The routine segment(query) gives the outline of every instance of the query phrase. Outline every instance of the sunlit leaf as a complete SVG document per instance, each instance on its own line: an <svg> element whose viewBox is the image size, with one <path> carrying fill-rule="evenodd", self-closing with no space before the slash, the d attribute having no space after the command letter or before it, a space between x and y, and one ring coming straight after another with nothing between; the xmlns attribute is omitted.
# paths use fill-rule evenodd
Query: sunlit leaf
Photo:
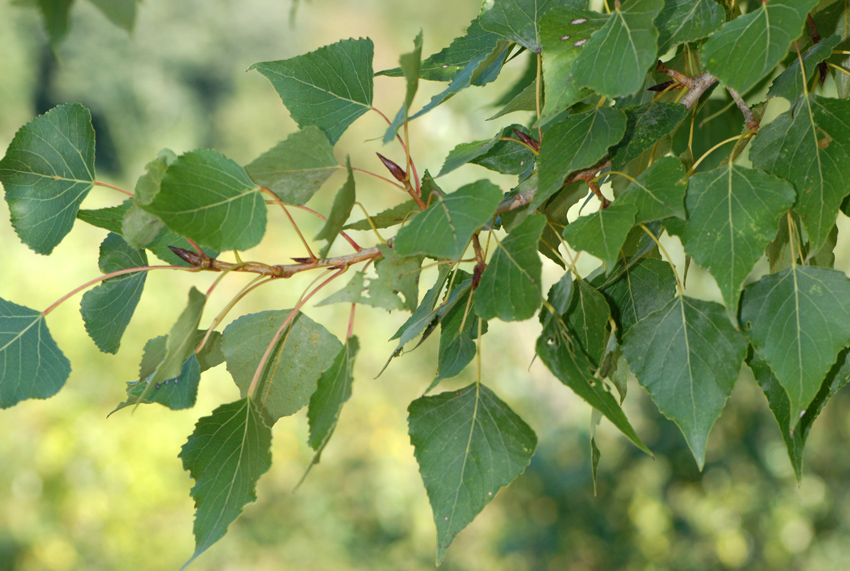
<svg viewBox="0 0 850 571"><path fill-rule="evenodd" d="M350 337L342 347L332 363L322 374L318 381L316 390L310 398L307 416L309 422L310 432L309 445L319 454L323 450L335 428L343 405L350 398L353 379L354 361L359 350L359 343L357 337Z"/></svg>
<svg viewBox="0 0 850 571"><path fill-rule="evenodd" d="M406 220L411 219L412 215L419 212L419 208L417 204L414 200L409 200L385 210L371 217L371 222L376 229L388 228L401 223ZM347 224L342 228L345 229L368 231L372 229L369 219L365 219Z"/></svg>
<svg viewBox="0 0 850 571"><path fill-rule="evenodd" d="M0 408L8 408L23 400L34 398L45 399L54 395L61 389L71 372L70 364L53 339L48 330L43 317L39 312L13 303L0 298Z"/></svg>
<svg viewBox="0 0 850 571"><path fill-rule="evenodd" d="M112 23L128 31L132 31L135 23L136 15L136 5L139 0L90 0Z"/></svg>
<svg viewBox="0 0 850 571"><path fill-rule="evenodd" d="M472 360L476 354L477 350L475 342L479 335L479 327L482 334L486 333L488 327L486 321L482 320L475 314L469 301L469 297L472 293L470 288L461 283L459 286L464 292L450 310L445 312L440 318L441 329L438 353L438 375L426 391L430 391L443 379L455 376L461 372Z"/></svg>
<svg viewBox="0 0 850 571"><path fill-rule="evenodd" d="M463 253L473 233L491 220L502 196L502 190L490 181L483 180L463 186L454 193L443 196L433 196L429 207L418 215L397 233L393 249L400 255L407 256L420 254L440 258L458 259Z"/></svg>
<svg viewBox="0 0 850 571"><path fill-rule="evenodd" d="M5 197L11 213L11 222L21 241L40 254L49 254L71 230L81 203L93 186L95 175L94 155L95 151L95 137L89 110L76 102L56 107L26 124L16 133L0 163L0 181L5 189Z"/></svg>
<svg viewBox="0 0 850 571"><path fill-rule="evenodd" d="M637 208L632 204L615 202L610 207L579 218L565 228L563 235L565 240L575 249L581 251L586 251L592 255L598 257L609 271L616 262L626 238L634 225Z"/></svg>
<svg viewBox="0 0 850 571"><path fill-rule="evenodd" d="M526 469L537 445L537 439L532 429L489 389L477 383L460 390L417 399L408 408L410 437L432 508L437 529L437 564L442 561L448 547L457 534L470 523L495 496L501 488L508 485Z"/></svg>
<svg viewBox="0 0 850 571"><path fill-rule="evenodd" d="M296 412L308 403L323 372L331 366L342 345L327 329L300 312L289 324L272 349L252 398L266 420L271 423ZM277 310L245 315L229 324L223 332L222 347L227 367L242 395L246 395L262 357L276 333L290 314L290 310Z"/></svg>
<svg viewBox="0 0 850 571"><path fill-rule="evenodd" d="M688 218L682 238L686 252L699 264L711 273L719 287L731 319L735 321L742 284L762 255L765 247L776 235L780 218L793 204L795 196L794 189L789 183L760 171L731 164L690 178L686 202Z"/></svg>
<svg viewBox="0 0 850 571"><path fill-rule="evenodd" d="M516 141L517 137L514 130L530 136L529 132L526 128L515 124L504 128L491 139L458 144L449 154L446 158L438 176L442 176L468 163L477 164L489 169L505 174L520 174L528 170L534 162L534 155L528 147ZM505 138L516 139L511 141L503 140Z"/></svg>
<svg viewBox="0 0 850 571"><path fill-rule="evenodd" d="M664 4L663 0L631 0L622 4L617 1L607 22L591 36L574 63L573 72L576 81L579 85L589 87L601 95L612 98L633 94L643 87L647 71L657 63L657 47L658 32L653 23Z"/></svg>
<svg viewBox="0 0 850 571"><path fill-rule="evenodd" d="M834 269L794 266L779 273L767 275L744 289L741 305L741 322L759 356L766 361L788 394L790 405L790 431L795 428L799 419L818 393L840 350L850 344L850 281L844 273Z"/></svg>
<svg viewBox="0 0 850 571"><path fill-rule="evenodd" d="M258 188L241 166L217 152L210 150L197 150L182 155L170 166L163 179L160 191L146 209L161 218L169 229L176 233L218 250L245 250L257 245L265 234L266 220L266 206Z"/></svg>
<svg viewBox="0 0 850 571"><path fill-rule="evenodd" d="M182 448L179 456L183 462L183 466L196 482L191 491L196 507L194 530L196 549L187 565L225 535L228 527L241 513L245 504L256 501L256 481L271 467L271 430L264 422L252 399L244 398L238 401L218 407L208 416L201 418L197 423L194 431Z"/></svg>
<svg viewBox="0 0 850 571"><path fill-rule="evenodd" d="M731 393L747 350L747 340L731 325L723 307L716 303L677 296L660 309L631 327L624 337L623 350L629 365L639 381L647 390L660 411L679 426L700 468L704 465L707 436Z"/></svg>
<svg viewBox="0 0 850 571"><path fill-rule="evenodd" d="M542 302L541 277L542 264L537 251L537 245L546 222L545 216L533 215L527 218L504 239L496 243L492 257L482 275L474 296L475 312L485 320L496 318L506 321L523 320L532 317Z"/></svg>
<svg viewBox="0 0 850 571"><path fill-rule="evenodd" d="M347 39L318 49L312 52L285 60L263 62L252 65L249 70L256 69L269 80L300 127L315 125L324 131L331 143L335 144L350 125L372 107L373 85L372 71L373 45L370 39Z"/></svg>
<svg viewBox="0 0 850 571"><path fill-rule="evenodd" d="M795 110L793 117L788 114L781 115L760 131L753 143L750 156L754 166L791 182L797 191L795 209L801 216L813 248L817 249L825 241L835 222L841 202L850 192L850 101L823 98L807 94L800 101Z"/></svg>
<svg viewBox="0 0 850 571"><path fill-rule="evenodd" d="M768 97L783 97L793 104L804 92L803 75L801 71L799 58L795 58L791 64L774 80L768 93ZM813 45L802 57L806 80L810 80L817 69L818 64L831 56L833 50L841 40L841 36L836 34L822 40L818 43Z"/></svg>
<svg viewBox="0 0 850 571"><path fill-rule="evenodd" d="M639 175L615 201L620 204L631 204L637 208L635 223L643 223L662 220L672 217L685 219L685 197L688 186L688 180L684 167L680 161L673 157L666 156L656 161Z"/></svg>
<svg viewBox="0 0 850 571"><path fill-rule="evenodd" d="M413 99L418 88L418 83L420 72L422 41L422 32L421 29L414 41L414 51L401 55L400 62L401 68L406 81L406 94L401 108L391 123L384 136L383 141L385 144L390 142L395 137L398 130L401 126L406 121L409 114Z"/></svg>
<svg viewBox="0 0 850 571"><path fill-rule="evenodd" d="M792 42L802 34L807 14L817 5L819 0L772 0L761 3L760 7L727 23L718 31L711 35L702 48L702 60L705 68L721 81L741 93L745 92L777 66L787 52Z"/></svg>
<svg viewBox="0 0 850 571"><path fill-rule="evenodd" d="M81 303L81 312L87 332L101 351L108 353L117 353L121 339L134 313L140 299L146 279L147 271L141 271L110 278L84 294ZM99 265L101 271L105 274L121 270L148 265L147 256L144 251L131 248L120 236L110 233L100 246Z"/></svg>

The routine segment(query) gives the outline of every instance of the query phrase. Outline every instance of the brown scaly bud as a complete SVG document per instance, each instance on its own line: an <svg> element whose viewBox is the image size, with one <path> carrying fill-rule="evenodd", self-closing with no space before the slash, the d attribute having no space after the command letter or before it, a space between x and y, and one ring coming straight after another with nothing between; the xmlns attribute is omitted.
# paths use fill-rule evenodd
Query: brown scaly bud
<svg viewBox="0 0 850 571"><path fill-rule="evenodd" d="M194 266L202 268L209 266L211 259L205 255L200 254L194 251L174 246L169 246L169 249L176 255L184 261Z"/></svg>
<svg viewBox="0 0 850 571"><path fill-rule="evenodd" d="M394 177L400 182L404 183L408 180L407 175L403 169L397 164L391 160L385 157L378 153L375 153L384 165Z"/></svg>
<svg viewBox="0 0 850 571"><path fill-rule="evenodd" d="M646 90L654 92L662 92L666 90L676 90L681 89L685 86L676 82L677 81L670 80L650 87Z"/></svg>
<svg viewBox="0 0 850 571"><path fill-rule="evenodd" d="M472 281L472 289L475 290L478 286L483 273L487 266L487 264L483 262L480 262L475 265L473 272Z"/></svg>
<svg viewBox="0 0 850 571"><path fill-rule="evenodd" d="M533 149L538 153L540 148L538 141L537 141L528 135L514 128L513 131L519 140Z"/></svg>

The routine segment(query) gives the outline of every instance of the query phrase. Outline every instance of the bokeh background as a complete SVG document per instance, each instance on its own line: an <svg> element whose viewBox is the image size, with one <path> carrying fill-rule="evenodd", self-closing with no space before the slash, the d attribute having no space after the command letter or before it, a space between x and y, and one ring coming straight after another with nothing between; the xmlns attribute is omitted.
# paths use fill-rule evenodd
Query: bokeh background
<svg viewBox="0 0 850 571"><path fill-rule="evenodd" d="M597 436L602 453L597 494L594 498L589 458L590 409L532 359L536 322L493 324L484 342L483 379L537 431L540 446L527 472L500 494L454 542L442 567L447 570L567 570L850 569L850 415L850 396L839 392L810 433L803 482L797 486L778 429L747 367L710 438L705 470L700 474L676 426L660 416L633 378L625 407L656 459L641 454L604 421ZM260 74L244 71L255 62L288 58L343 38L369 36L376 43L375 70L393 67L423 28L426 54L433 53L461 34L480 6L476 1L303 0L293 23L288 0L144 0L132 35L113 26L86 0L75 2L69 36L52 53L37 12L0 0L0 147L6 148L18 127L56 104L77 100L91 109L97 136L98 178L129 189L161 147L180 152L209 146L245 164L296 129L274 90ZM100 354L85 334L75 297L49 317L50 330L73 364L72 377L56 399L25 402L0 413L0 571L178 569L193 552L191 481L176 455L199 417L240 395L222 366L205 373L196 408L174 413L154 404L106 418L135 376L145 340L166 333L185 303L190 285L207 288L214 276L154 271L117 357ZM435 535L430 509L407 435L406 406L430 384L435 368L436 338L392 363L381 377L374 379L394 347L386 341L406 316L359 307L355 330L362 343L353 395L319 464L294 496L291 492L311 459L304 411L278 422L274 429L273 467L258 483L259 502L248 505L224 539L192 564L195 570L413 570L434 568ZM50 257L38 256L19 243L8 222L0 224L0 296L40 310L76 285L97 275L97 247L105 233L81 223ZM468 90L411 126L411 148L420 170L438 171L447 152L457 143L489 137L517 117L486 123L494 102L524 69L518 60L492 88ZM379 171L375 150L402 163L400 149L374 141L386 129L379 117L369 113L336 146L340 161L349 152L355 166ZM277 263L304 254L284 219L274 210L265 243L243 256ZM267 286L239 304L233 315L291 307L308 281L299 279ZM358 176L358 197L372 213L404 198L395 191ZM376 107L394 114L404 93L401 79L376 78ZM347 323L347 308L308 308L306 313L343 337ZM446 191L493 173L469 165L439 180ZM716 299L712 279L692 267L688 294ZM216 291L208 307L221 307L248 279L233 275ZM120 203L122 195L97 187L83 206L94 208ZM340 172L314 200L316 209L327 209L343 178ZM424 83L416 100L421 105L444 85ZM469 370L443 388L463 387L474 379ZM319 230L315 220L298 215L307 235ZM846 248L839 251L838 268L850 268ZM495 177L506 191L516 181ZM672 240L667 244L681 260L681 249ZM586 272L595 265L588 255L582 258ZM420 287L429 287L432 274L425 272ZM8 208L1 202L0 218L8 221ZM548 267L549 283L559 274Z"/></svg>

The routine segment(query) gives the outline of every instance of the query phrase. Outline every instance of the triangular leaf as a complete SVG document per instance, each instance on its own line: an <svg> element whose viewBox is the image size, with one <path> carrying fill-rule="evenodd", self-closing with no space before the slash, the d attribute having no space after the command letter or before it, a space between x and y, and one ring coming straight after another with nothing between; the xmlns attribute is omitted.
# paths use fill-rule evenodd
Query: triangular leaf
<svg viewBox="0 0 850 571"><path fill-rule="evenodd" d="M265 234L266 220L266 206L258 188L242 167L232 160L213 150L197 150L182 155L170 166L163 179L160 191L146 209L161 218L171 231L219 250L245 250L257 245Z"/></svg>
<svg viewBox="0 0 850 571"><path fill-rule="evenodd" d="M350 397L353 378L354 361L359 350L359 343L357 337L353 336L347 340L340 350L333 362L322 374L317 383L317 388L309 400L308 417L310 432L309 444L318 454L322 451L330 437L335 427L343 405Z"/></svg>
<svg viewBox="0 0 850 571"><path fill-rule="evenodd" d="M609 272L617 261L622 246L635 223L636 207L632 204L615 202L610 207L579 218L565 228L563 235L566 241L575 249L579 251L586 251L601 260Z"/></svg>
<svg viewBox="0 0 850 571"><path fill-rule="evenodd" d="M419 208L417 204L413 199L407 201L385 210L367 219L360 220L352 223L346 224L343 229L367 231L372 230L372 224L374 224L375 229L379 229L391 227L401 223L406 220L411 219L412 215L419 212Z"/></svg>
<svg viewBox="0 0 850 571"><path fill-rule="evenodd" d="M800 69L800 58L795 58L791 63L773 82L767 96L772 97L782 97L793 103L804 93L803 74ZM802 57L807 82L816 71L818 64L829 58L833 49L841 42L841 36L837 34L822 40L818 43L813 45Z"/></svg>
<svg viewBox="0 0 850 571"><path fill-rule="evenodd" d="M101 351L108 353L117 353L121 339L132 317L140 299L146 279L147 271L141 271L110 278L84 294L81 303L81 312L87 332ZM126 269L148 265L147 256L144 251L131 248L120 236L110 233L100 246L99 267L104 274Z"/></svg>
<svg viewBox="0 0 850 571"><path fill-rule="evenodd" d="M595 32L608 20L607 16L583 9L587 4L576 2L573 7L563 6L548 10L543 16L540 27L540 36L542 48L545 101L539 124L545 125L566 111L589 94L589 90L578 85L573 76L573 66L576 59L591 36Z"/></svg>
<svg viewBox="0 0 850 571"><path fill-rule="evenodd" d="M801 35L807 14L818 4L819 0L772 0L761 3L760 7L727 23L718 31L710 36L702 48L702 60L706 69L724 83L741 93L746 92L777 65L786 54L791 43Z"/></svg>
<svg viewBox="0 0 850 571"><path fill-rule="evenodd" d="M691 177L686 200L688 218L682 238L686 252L699 264L710 272L719 286L730 317L735 321L742 284L762 255L765 247L776 234L780 217L792 206L795 196L794 190L789 183L760 171L741 167L730 163L723 167Z"/></svg>
<svg viewBox="0 0 850 571"><path fill-rule="evenodd" d="M797 106L793 117L785 113L778 117L763 129L753 143L750 156L754 166L791 182L797 190L796 211L802 216L812 247L816 249L824 242L835 223L841 202L850 191L850 101L829 99L806 94Z"/></svg>
<svg viewBox="0 0 850 571"><path fill-rule="evenodd" d="M247 397L238 401L220 406L209 416L201 418L180 453L184 468L196 482L191 492L196 506L194 533L196 540L196 550L187 565L225 535L228 527L241 513L245 504L256 501L256 482L271 466L271 430L264 422L253 401Z"/></svg>
<svg viewBox="0 0 850 571"><path fill-rule="evenodd" d="M688 186L688 180L684 167L680 161L673 157L666 156L653 163L637 177L615 201L619 204L630 204L636 207L637 211L635 219L636 224L662 220L672 217L685 219L685 197Z"/></svg>
<svg viewBox="0 0 850 571"><path fill-rule="evenodd" d="M503 240L497 243L494 253L482 275L474 296L475 312L485 320L496 318L506 321L524 320L533 316L542 303L541 276L542 264L537 251L537 246L547 219L541 215L532 215L527 218Z"/></svg>
<svg viewBox="0 0 850 571"><path fill-rule="evenodd" d="M371 109L373 92L372 61L374 48L371 39L347 39L318 49L312 52L285 60L263 62L252 65L249 70L256 69L269 80L300 127L315 125L324 131L331 143L335 144L348 127L359 117Z"/></svg>
<svg viewBox="0 0 850 571"><path fill-rule="evenodd" d="M479 335L479 326L481 334L487 333L488 323L476 316L469 302L469 297L472 293L471 288L465 287L464 282L459 285L464 292L450 310L444 312L440 319L441 329L438 356L438 375L426 391L430 391L443 379L455 376L461 372L474 357L477 351L475 341Z"/></svg>
<svg viewBox="0 0 850 571"><path fill-rule="evenodd" d="M664 307L675 295L676 283L674 274L668 263L657 259L645 258L640 260L632 266L626 267L618 277L609 283L601 286L600 291L607 297L614 318L618 325L621 334L625 334L629 329L652 313Z"/></svg>
<svg viewBox="0 0 850 571"><path fill-rule="evenodd" d="M421 397L409 405L409 433L432 508L437 529L437 564L442 561L448 547L456 535L471 522L495 496L499 489L511 483L528 466L537 444L537 439L532 429L489 389L476 383L458 391L452 391L429 397Z"/></svg>
<svg viewBox="0 0 850 571"><path fill-rule="evenodd" d="M584 280L579 278L573 282L569 304L564 314L563 320L570 334L570 338L579 345L589 359L594 368L598 368L608 345L608 322L611 316L610 308L604 296Z"/></svg>
<svg viewBox="0 0 850 571"><path fill-rule="evenodd" d="M0 179L5 189L13 226L21 241L38 253L49 254L71 230L81 203L93 186L95 178L95 137L89 110L76 102L56 107L19 128L0 163Z"/></svg>
<svg viewBox="0 0 850 571"><path fill-rule="evenodd" d="M760 357L768 363L779 381L787 392L790 402L790 430L794 430L799 419L820 390L824 378L836 360L839 351L850 344L850 279L842 272L825 268L793 266L779 273L768 275L745 288L741 303L741 323Z"/></svg>
<svg viewBox="0 0 850 571"><path fill-rule="evenodd" d="M748 361L755 377L766 397L782 434L798 483L802 480L803 451L810 429L823 408L833 395L850 381L850 361L846 350L840 354L838 361L832 368L823 382L818 393L800 418L796 428L791 428L791 409L788 394L765 362L757 355L753 355Z"/></svg>
<svg viewBox="0 0 850 571"><path fill-rule="evenodd" d="M292 134L246 166L245 170L255 183L270 189L286 204L302 205L308 202L330 176L340 168L334 155L332 146L323 132L315 126L308 126Z"/></svg>
<svg viewBox="0 0 850 571"><path fill-rule="evenodd" d="M539 187L529 207L534 210L561 187L565 177L572 172L592 166L605 156L609 148L621 140L626 128L626 116L622 111L608 107L599 107L583 113L572 115L563 122L557 123L545 130L539 157Z"/></svg>
<svg viewBox="0 0 850 571"><path fill-rule="evenodd" d="M492 170L506 174L520 174L530 169L534 159L534 155L528 147L515 141L501 140L505 138L517 139L514 130L529 136L528 130L522 126L514 124L504 128L491 139L458 144L449 154L446 158L438 176L442 176L468 163L478 164Z"/></svg>
<svg viewBox="0 0 850 571"><path fill-rule="evenodd" d="M578 84L592 89L599 94L611 98L634 94L644 85L646 74L657 62L657 46L658 32L652 23L663 7L663 0L631 0L621 5L616 2L609 20L596 32L584 46L573 67L573 73Z"/></svg>
<svg viewBox="0 0 850 571"><path fill-rule="evenodd" d="M63 354L49 333L42 314L36 311L13 303L0 298L0 408L8 408L23 400L34 398L45 399L55 395L63 386L70 374L71 369L69 360Z"/></svg>
<svg viewBox="0 0 850 571"><path fill-rule="evenodd" d="M196 402L201 373L201 368L197 356L192 354L184 363L180 373L177 377L165 380L154 384L153 388L148 389L149 379L140 380L128 383L127 392L127 399L119 404L110 414L127 407L143 404L158 403L172 410L180 410L192 408ZM143 393L147 393L143 400Z"/></svg>
<svg viewBox="0 0 850 571"><path fill-rule="evenodd" d="M586 7L586 0L495 0L493 6L481 16L481 28L498 34L525 47L535 53L541 53L540 20L545 12L557 7L580 8Z"/></svg>
<svg viewBox="0 0 850 571"><path fill-rule="evenodd" d="M320 256L322 259L326 258L333 243L348 219L356 199L355 192L355 182L349 158L346 163L347 173L347 177L346 181L337 193L329 215L328 215L324 226L315 237L316 240L327 239L327 244L320 250Z"/></svg>
<svg viewBox="0 0 850 571"><path fill-rule="evenodd" d="M342 345L328 330L300 312L289 324L270 353L254 395L257 406L269 423L276 422L279 418L293 414L308 403L323 372L331 366ZM222 347L228 369L243 396L247 394L256 370L264 353L280 327L289 316L291 310L263 311L243 316L229 324L223 332Z"/></svg>
<svg viewBox="0 0 850 571"><path fill-rule="evenodd" d="M630 367L639 381L647 390L660 411L679 426L701 470L704 464L707 437L732 390L747 350L747 340L730 324L723 307L716 303L677 296L662 308L631 327L624 337L623 350Z"/></svg>
<svg viewBox="0 0 850 571"><path fill-rule="evenodd" d="M665 0L664 6L656 19L655 24L659 31L658 44L658 50L659 56L680 44L694 41L705 37L721 27L725 20L724 9L714 0Z"/></svg>
<svg viewBox="0 0 850 571"><path fill-rule="evenodd" d="M429 207L418 215L397 233L393 249L401 256L410 256L419 254L438 258L459 259L463 253L473 233L486 224L490 222L502 197L501 189L489 181L483 180L463 186L454 193L443 196L433 196Z"/></svg>

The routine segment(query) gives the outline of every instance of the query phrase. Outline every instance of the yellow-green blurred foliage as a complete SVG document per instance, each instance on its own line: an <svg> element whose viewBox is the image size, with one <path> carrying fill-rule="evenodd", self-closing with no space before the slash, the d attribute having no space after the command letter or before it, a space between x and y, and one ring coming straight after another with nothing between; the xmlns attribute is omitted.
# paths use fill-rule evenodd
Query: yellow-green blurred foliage
<svg viewBox="0 0 850 571"><path fill-rule="evenodd" d="M602 451L598 497L594 498L589 465L590 409L532 359L536 321L517 324L493 323L484 341L482 378L537 431L541 444L530 468L457 538L442 567L447 570L734 569L850 569L848 396L840 393L811 433L803 484L797 487L781 439L759 390L746 369L711 437L705 472L700 475L676 426L660 417L633 378L625 408L655 456L654 460L639 453L603 421L598 440ZM315 0L302 2L294 25L289 20L290 3L277 0L145 0L132 36L113 27L87 2L77 2L72 11L72 32L52 56L36 12L0 3L0 147L5 148L19 126L59 102L78 101L92 109L98 135L98 178L131 189L146 163L164 146L179 152L210 146L245 164L296 128L273 90L258 73L243 73L254 62L287 58L348 36L370 36L376 43L375 70L393 67L422 27L427 54L439 49L462 32L479 7L476 1ZM145 340L166 333L184 304L190 284L206 290L215 276L153 271L140 307L116 357L100 354L84 333L75 297L49 317L50 329L74 366L64 391L50 401L26 401L0 415L0 571L177 569L193 553L191 482L176 456L198 417L239 395L223 366L204 374L196 408L173 413L155 404L105 417L124 396L124 383L134 379ZM374 379L393 347L386 341L406 316L358 307L356 330L364 347L357 364L354 392L329 447L296 496L290 493L311 459L304 412L274 426L273 467L258 483L259 502L247 506L226 537L192 565L193 569L413 570L433 568L435 538L430 510L407 436L405 407L428 386L435 368L435 341L393 362L382 377ZM97 247L105 233L80 223L49 259L28 251L5 221L0 226L0 295L16 303L42 309L73 287L97 275ZM511 84L507 76L493 90L472 89L411 125L411 148L420 170L438 171L445 155L456 143L488 137L513 119L485 124L493 100ZM336 147L340 160L349 152L355 165L379 170L375 150L401 162L399 147L375 142L386 126L372 113L361 119ZM243 256L278 263L304 253L283 216L271 210L271 228L263 245ZM238 305L233 315L292 306L310 277L268 285ZM373 212L404 197L360 176L357 196ZM403 81L378 77L375 106L394 114L403 96ZM346 330L347 309L322 307L305 311L341 337ZM204 325L248 279L232 275L212 296ZM492 173L470 165L439 181L447 190ZM122 195L97 187L83 206L92 208L120 203ZM709 278L692 269L690 284L701 297L714 295ZM337 175L314 200L326 210L343 179ZM416 101L422 104L443 86L425 83ZM317 221L298 213L307 236L318 231ZM473 369L444 385L450 389L472 381ZM421 287L427 288L433 272L424 272ZM507 191L512 179L495 177ZM333 252L344 252L346 245L338 239Z"/></svg>

